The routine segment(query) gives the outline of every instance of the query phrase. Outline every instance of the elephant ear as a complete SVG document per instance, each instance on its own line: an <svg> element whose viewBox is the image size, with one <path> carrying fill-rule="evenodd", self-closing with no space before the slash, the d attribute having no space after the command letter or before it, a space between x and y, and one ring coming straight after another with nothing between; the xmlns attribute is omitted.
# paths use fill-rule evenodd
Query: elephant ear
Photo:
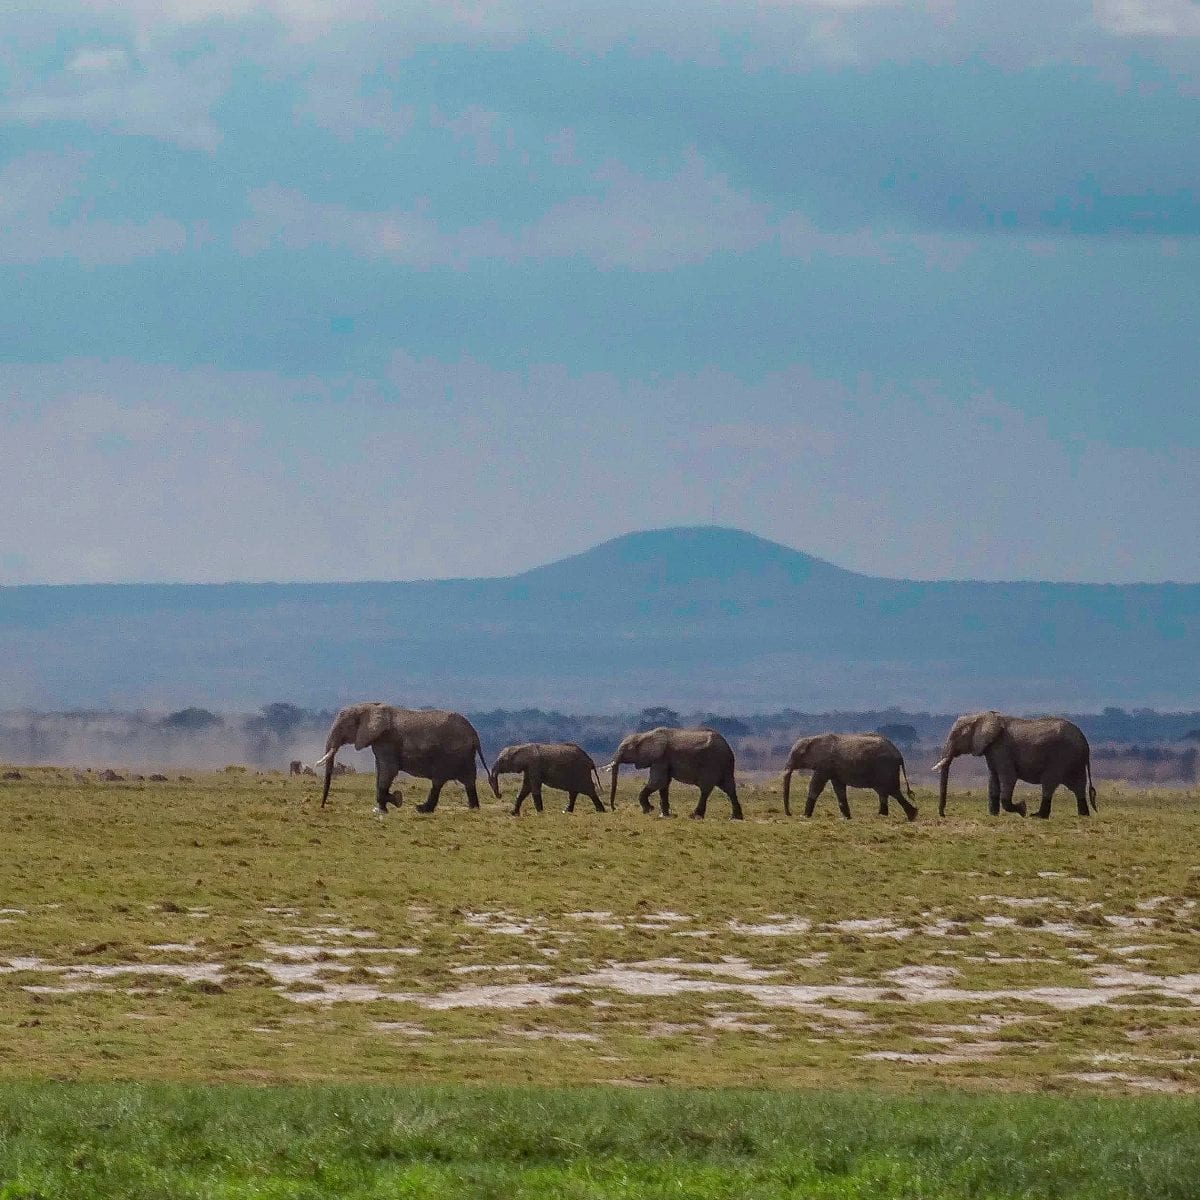
<svg viewBox="0 0 1200 1200"><path fill-rule="evenodd" d="M655 730L641 735L637 750L637 762L640 767L650 767L668 757L669 749L669 734L664 730Z"/></svg>
<svg viewBox="0 0 1200 1200"><path fill-rule="evenodd" d="M1000 737L1004 729L1003 719L999 713L993 712L988 712L981 715L976 724L971 737L971 753L977 756L983 755L992 744Z"/></svg>
<svg viewBox="0 0 1200 1200"><path fill-rule="evenodd" d="M383 705L372 705L365 707L360 717L354 741L355 750L362 750L378 739L387 729L389 725L389 714Z"/></svg>

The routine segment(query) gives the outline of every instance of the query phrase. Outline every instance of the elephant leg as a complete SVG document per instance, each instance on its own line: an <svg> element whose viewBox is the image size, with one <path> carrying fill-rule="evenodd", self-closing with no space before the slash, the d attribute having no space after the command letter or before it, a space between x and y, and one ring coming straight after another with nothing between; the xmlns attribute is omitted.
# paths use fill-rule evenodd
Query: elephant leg
<svg viewBox="0 0 1200 1200"><path fill-rule="evenodd" d="M660 817L666 818L671 816L669 805L669 795L670 779L668 775L667 779L658 790L659 798L659 813Z"/></svg>
<svg viewBox="0 0 1200 1200"><path fill-rule="evenodd" d="M879 802L879 815L885 817L889 816L889 794L884 790L880 789L876 789Z"/></svg>
<svg viewBox="0 0 1200 1200"><path fill-rule="evenodd" d="M1004 771L999 773L1000 789L1000 800L1001 808L1007 812L1015 812L1022 816L1026 815L1026 806L1024 801L1014 803L1013 795L1017 780L1015 772Z"/></svg>
<svg viewBox="0 0 1200 1200"><path fill-rule="evenodd" d="M605 812L606 810L604 805L600 798L594 789L589 794L594 806L595 811L600 812Z"/></svg>
<svg viewBox="0 0 1200 1200"><path fill-rule="evenodd" d="M1000 783L999 778L995 771L989 768L988 795L988 810L990 815L998 817L1000 810Z"/></svg>
<svg viewBox="0 0 1200 1200"><path fill-rule="evenodd" d="M469 809L476 810L480 808L480 804L475 777L473 770L471 775L461 781L466 792L467 800ZM540 812L540 804L537 805Z"/></svg>
<svg viewBox="0 0 1200 1200"><path fill-rule="evenodd" d="M536 785L532 793L535 811L541 813L544 811L543 798L540 785Z"/></svg>
<svg viewBox="0 0 1200 1200"><path fill-rule="evenodd" d="M905 814L907 820L911 822L915 820L918 814L918 809L904 795L898 783L891 795L897 800Z"/></svg>
<svg viewBox="0 0 1200 1200"><path fill-rule="evenodd" d="M651 768L647 784L639 791L638 802L642 812L648 814L651 810L650 796L657 792L662 793L665 788L669 786L670 778L668 768L656 766ZM665 803L665 794L661 798Z"/></svg>
<svg viewBox="0 0 1200 1200"><path fill-rule="evenodd" d="M390 788L399 770L399 764L397 756L389 750L376 750L376 810L379 815L385 814L389 803L399 807L402 798L390 794Z"/></svg>
<svg viewBox="0 0 1200 1200"><path fill-rule="evenodd" d="M573 813L578 793L571 790L568 797L568 802L564 810L564 813Z"/></svg>
<svg viewBox="0 0 1200 1200"><path fill-rule="evenodd" d="M704 819L706 812L708 798L713 789L711 785L701 784L700 789L699 799L696 806L690 816L693 819Z"/></svg>
<svg viewBox="0 0 1200 1200"><path fill-rule="evenodd" d="M805 803L804 816L809 819L813 814L817 800L829 780L828 776L818 772L814 772L810 779Z"/></svg>
<svg viewBox="0 0 1200 1200"><path fill-rule="evenodd" d="M833 780L832 783L842 817L847 820L851 818L851 812L848 804L847 791L845 783L838 780Z"/></svg>
<svg viewBox="0 0 1200 1200"><path fill-rule="evenodd" d="M1053 795L1058 785L1056 781L1042 780L1042 796L1039 808L1033 814L1034 818L1047 819L1051 816L1051 807Z"/></svg>
<svg viewBox="0 0 1200 1200"><path fill-rule="evenodd" d="M525 798L530 794L531 789L526 778L522 783L521 787L515 799L513 807L510 814L514 816L519 816L521 808Z"/></svg>
<svg viewBox="0 0 1200 1200"><path fill-rule="evenodd" d="M426 801L416 807L416 812L427 814L432 812L436 809L440 796L441 791L445 781L440 779L436 779L431 782L431 787L429 795Z"/></svg>
<svg viewBox="0 0 1200 1200"><path fill-rule="evenodd" d="M645 814L649 814L652 808L649 797L659 789L648 782L640 791L637 799L642 812Z"/></svg>
<svg viewBox="0 0 1200 1200"><path fill-rule="evenodd" d="M731 819L736 820L744 819L744 815L740 803L738 796L735 779L731 776L727 781L719 786L726 794L730 801L731 807Z"/></svg>

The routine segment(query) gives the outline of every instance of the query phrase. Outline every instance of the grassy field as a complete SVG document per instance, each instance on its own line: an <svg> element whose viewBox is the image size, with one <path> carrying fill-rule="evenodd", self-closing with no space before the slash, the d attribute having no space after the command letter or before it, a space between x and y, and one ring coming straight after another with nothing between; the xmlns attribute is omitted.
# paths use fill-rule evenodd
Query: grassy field
<svg viewBox="0 0 1200 1200"><path fill-rule="evenodd" d="M856 820L841 822L830 799L814 820L784 819L774 784L746 788L747 822L727 822L715 803L706 822L642 817L624 784L617 813L507 817L497 801L472 814L451 790L431 818L404 808L374 819L366 777L343 778L324 812L313 781L232 771L163 784L77 782L71 773L44 769L0 786L0 838L6 850L0 910L0 1077L251 1082L758 1085L1061 1091L1188 1092L1200 1086L1199 816L1195 795L1103 792L1099 817L1083 822L1061 801L1050 823L986 817L981 795L952 797L952 819L937 821L929 794L916 824L875 816L871 797L855 797Z"/></svg>
<svg viewBox="0 0 1200 1200"><path fill-rule="evenodd" d="M637 1198L861 1200L1040 1200L1067 1196L1090 1200L1188 1200L1195 1195L1198 1103L1192 1100L930 1096L918 1099L830 1093L681 1092L664 1089L414 1089L334 1087L260 1089L165 1085L0 1086L0 1194L8 1200L79 1200L90 1197L135 1197L141 1200L376 1198Z"/></svg>
<svg viewBox="0 0 1200 1200"><path fill-rule="evenodd" d="M453 793L430 818L404 808L374 819L368 778L343 778L324 812L313 781L234 770L163 783L111 782L46 768L0 784L0 1200L100 1196L240 1198L411 1197L1192 1197L1200 1148L1200 1100L1184 1094L1200 1090L1200 876L1196 795L1103 790L1099 817L1082 822L1062 802L1051 823L987 818L980 793L952 798L952 817L906 822L875 816L871 797L854 797L855 821L839 821L829 800L813 822L783 818L776 784L746 786L747 822L661 820L640 815L628 780L616 813L509 817L497 801L472 814Z"/></svg>

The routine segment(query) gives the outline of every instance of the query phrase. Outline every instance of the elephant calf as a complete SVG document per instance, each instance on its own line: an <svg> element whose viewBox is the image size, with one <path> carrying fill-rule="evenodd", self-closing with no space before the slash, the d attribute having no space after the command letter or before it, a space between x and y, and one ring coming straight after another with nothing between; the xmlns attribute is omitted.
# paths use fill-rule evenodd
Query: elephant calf
<svg viewBox="0 0 1200 1200"><path fill-rule="evenodd" d="M536 812L543 812L542 786L546 786L568 793L568 802L564 812L573 813L577 797L582 794L592 800L595 811L604 812L604 806L598 794L598 777L595 763L581 747L572 743L528 743L504 747L497 756L489 776L494 792L500 796L498 777L502 774L523 774L523 780L511 811L514 816L518 816L524 799L531 794Z"/></svg>
<svg viewBox="0 0 1200 1200"><path fill-rule="evenodd" d="M874 734L845 734L827 733L798 739L790 750L783 778L783 798L785 814L790 815L790 784L793 771L812 770L804 812L804 817L811 817L817 800L827 783L832 783L841 814L847 820L851 816L846 793L847 787L871 789L878 794L880 815L888 816L890 798L897 799L909 822L916 818L919 810L911 803L912 793L901 752L888 738ZM901 774L908 793L908 799L900 787Z"/></svg>

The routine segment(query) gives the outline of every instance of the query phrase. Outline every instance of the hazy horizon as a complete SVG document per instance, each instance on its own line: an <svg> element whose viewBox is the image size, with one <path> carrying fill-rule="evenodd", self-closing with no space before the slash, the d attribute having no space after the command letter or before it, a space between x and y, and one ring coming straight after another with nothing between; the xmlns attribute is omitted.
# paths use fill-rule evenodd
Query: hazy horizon
<svg viewBox="0 0 1200 1200"><path fill-rule="evenodd" d="M433 575L406 577L369 576L337 578L291 577L234 578L193 581L181 579L105 579L58 582L32 581L16 584L0 583L0 588L123 587L197 587L313 585L476 582L513 579L545 567L582 557L591 551L642 536L697 531L713 531L743 535L792 552L850 575L897 582L936 583L1054 584L1086 587L1195 586L1199 581L1172 578L1116 580L1098 578L1061 580L1027 577L994 578L935 576L930 577L890 575L852 569L834 560L746 529L699 523L691 525L664 526L630 530L544 561L535 561L510 572L488 575Z"/></svg>

